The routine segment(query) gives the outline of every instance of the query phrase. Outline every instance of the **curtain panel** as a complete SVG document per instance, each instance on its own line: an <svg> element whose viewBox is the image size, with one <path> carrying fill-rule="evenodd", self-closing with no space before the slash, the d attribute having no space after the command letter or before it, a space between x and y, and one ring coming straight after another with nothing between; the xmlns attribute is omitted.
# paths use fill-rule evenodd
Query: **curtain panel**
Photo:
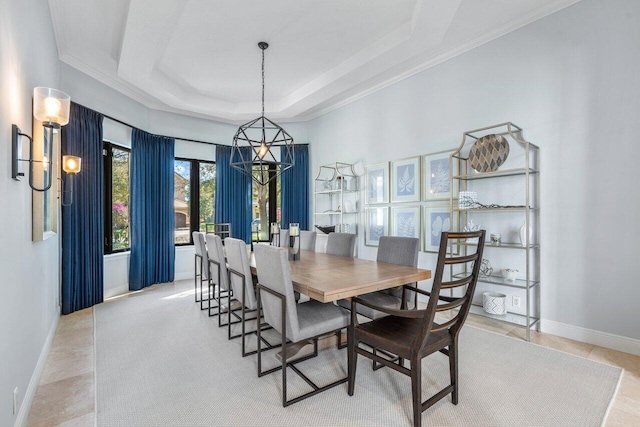
<svg viewBox="0 0 640 427"><path fill-rule="evenodd" d="M310 197L309 184L310 186L309 165L309 149L308 145L294 145L293 154L294 166L281 174L281 226L287 229L290 223L299 223L301 229L308 230L311 223L309 217ZM289 157L288 152L285 147L281 147L281 158Z"/></svg>
<svg viewBox="0 0 640 427"><path fill-rule="evenodd" d="M231 223L231 236L249 243L251 238L250 230L252 217L252 202L251 198L252 192L252 178L230 166L231 147L218 145L216 149L216 185L215 208L215 223ZM241 147L242 155L246 158L252 158L251 147Z"/></svg>
<svg viewBox="0 0 640 427"><path fill-rule="evenodd" d="M130 227L131 245L129 279L129 290L138 290L157 283L173 282L175 272L174 217L174 139L150 134L138 129L133 129L130 163Z"/></svg>
<svg viewBox="0 0 640 427"><path fill-rule="evenodd" d="M69 123L61 129L61 154L79 156L82 160L82 171L72 177L63 172L62 177L65 189L70 188L70 179L73 179L73 203L69 206L62 206L62 314L68 314L102 302L104 285L103 281L104 249L103 186L104 178L102 148L103 142L103 115L74 103L71 103Z"/></svg>

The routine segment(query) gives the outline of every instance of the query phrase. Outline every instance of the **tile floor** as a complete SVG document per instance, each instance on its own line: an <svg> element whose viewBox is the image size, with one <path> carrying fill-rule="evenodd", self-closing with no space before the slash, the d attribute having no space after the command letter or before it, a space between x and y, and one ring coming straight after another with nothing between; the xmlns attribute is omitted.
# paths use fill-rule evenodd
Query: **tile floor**
<svg viewBox="0 0 640 427"><path fill-rule="evenodd" d="M31 427L68 427L93 426L95 422L95 398L93 312L92 308L61 317L52 345L30 412L27 425ZM640 357L633 355L547 334L533 332L532 339L534 343L604 363L622 367L625 371L620 387L607 421L607 426L640 426ZM507 324L479 316L469 315L467 324L511 337L523 338L524 330Z"/></svg>

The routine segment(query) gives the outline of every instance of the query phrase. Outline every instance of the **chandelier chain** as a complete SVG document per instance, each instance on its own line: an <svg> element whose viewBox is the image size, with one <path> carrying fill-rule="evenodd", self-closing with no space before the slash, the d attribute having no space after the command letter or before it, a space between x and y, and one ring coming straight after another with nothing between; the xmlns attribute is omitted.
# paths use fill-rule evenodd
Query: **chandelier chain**
<svg viewBox="0 0 640 427"><path fill-rule="evenodd" d="M262 115L264 118L265 110L265 106L264 108L265 102L265 51L266 50L262 49Z"/></svg>

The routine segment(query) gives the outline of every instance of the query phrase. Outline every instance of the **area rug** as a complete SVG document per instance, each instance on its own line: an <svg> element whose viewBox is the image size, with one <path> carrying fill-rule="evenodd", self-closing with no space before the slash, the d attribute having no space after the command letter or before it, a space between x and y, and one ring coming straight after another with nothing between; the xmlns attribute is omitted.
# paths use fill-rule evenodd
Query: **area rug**
<svg viewBox="0 0 640 427"><path fill-rule="evenodd" d="M355 395L348 397L345 384L285 408L281 404L281 372L258 378L256 356L242 358L239 338L228 342L226 328L218 328L216 318L210 318L193 301L193 286L190 281L159 285L134 295L105 302L95 307L97 426L411 426L412 414L410 379L388 368L372 372L370 360L359 357ZM460 336L459 372L460 389L459 404L454 406L448 396L423 414L423 425L452 426L597 426L603 423L622 373L621 369L465 325ZM319 385L326 384L346 374L347 351L330 346L320 351L319 356L296 365ZM449 384L448 357L438 353L423 360L423 399ZM288 390L289 399L310 390L309 386L290 371ZM265 356L266 365L276 366L278 362L273 351Z"/></svg>

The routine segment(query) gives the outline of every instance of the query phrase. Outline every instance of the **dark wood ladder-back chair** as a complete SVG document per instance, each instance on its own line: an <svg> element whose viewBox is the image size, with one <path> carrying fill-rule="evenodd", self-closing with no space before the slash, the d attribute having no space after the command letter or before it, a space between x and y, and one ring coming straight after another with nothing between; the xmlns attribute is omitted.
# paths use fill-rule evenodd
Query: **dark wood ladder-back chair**
<svg viewBox="0 0 640 427"><path fill-rule="evenodd" d="M458 403L458 336L469 312L479 273L485 238L485 231L465 233L442 232L437 263L431 293L414 287L408 287L413 291L430 297L425 310L400 310L380 307L356 297L351 299L351 330L348 335L349 345L349 366L348 395L354 395L357 355L362 355L411 377L413 408L413 424L417 427L421 426L422 412L444 397L451 393L453 405ZM424 402L422 400L422 381L421 362L423 358L438 351L449 357L451 384ZM474 239L478 239L477 250L472 255L456 256L447 256L448 248L452 240ZM359 325L357 321L357 303L388 314L387 316ZM443 282L444 267L473 263L471 274L457 274L451 281ZM372 352L359 347L360 343L398 356L400 362L383 358ZM451 289L467 286L463 296L454 297L440 295L441 289ZM451 313L450 319L440 324L434 322L436 313L451 310L459 310ZM404 366L403 359L410 360L410 369Z"/></svg>

